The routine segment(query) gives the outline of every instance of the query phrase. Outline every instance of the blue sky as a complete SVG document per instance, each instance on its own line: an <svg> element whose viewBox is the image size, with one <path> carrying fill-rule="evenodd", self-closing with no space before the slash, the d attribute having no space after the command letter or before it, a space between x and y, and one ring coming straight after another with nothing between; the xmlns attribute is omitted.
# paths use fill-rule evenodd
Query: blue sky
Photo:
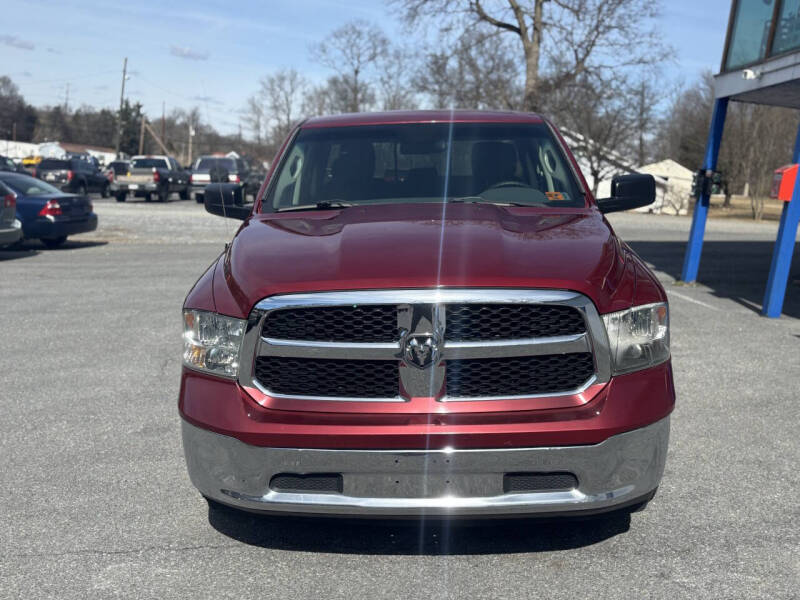
<svg viewBox="0 0 800 600"><path fill-rule="evenodd" d="M162 100L170 108L198 106L207 120L226 133L237 130L240 110L246 98L255 91L259 77L284 66L296 68L312 80L321 80L330 73L309 61L308 46L350 19L361 18L379 23L390 37L402 42L413 38L380 0L297 0L290 2L255 0L218 1L84 0L10 0L3 9L6 34L0 35L0 73L11 76L29 102L35 105L63 103L68 81L70 105L118 106L122 61L127 56L131 77L126 86L126 97L140 101L152 117L160 116ZM718 71L730 4L728 0L676 0L664 2L661 23L666 41L676 49L676 59L665 67L666 80L689 82L704 70Z"/></svg>

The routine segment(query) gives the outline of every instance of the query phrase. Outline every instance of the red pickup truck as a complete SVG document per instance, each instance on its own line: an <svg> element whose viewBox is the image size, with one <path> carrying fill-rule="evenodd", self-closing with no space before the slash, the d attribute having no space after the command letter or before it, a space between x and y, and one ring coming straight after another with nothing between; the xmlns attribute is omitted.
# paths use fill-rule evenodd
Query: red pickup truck
<svg viewBox="0 0 800 600"><path fill-rule="evenodd" d="M191 481L209 501L253 511L378 516L586 515L618 509L640 509L653 497L663 473L675 396L670 359L667 297L661 285L640 258L617 237L602 213L647 205L655 199L652 176L633 174L614 178L611 197L595 201L559 131L540 115L507 112L413 111L323 117L303 121L288 137L253 205L241 205L228 183L206 188L207 211L244 220L235 237L185 298L183 367L179 403L186 460Z"/></svg>

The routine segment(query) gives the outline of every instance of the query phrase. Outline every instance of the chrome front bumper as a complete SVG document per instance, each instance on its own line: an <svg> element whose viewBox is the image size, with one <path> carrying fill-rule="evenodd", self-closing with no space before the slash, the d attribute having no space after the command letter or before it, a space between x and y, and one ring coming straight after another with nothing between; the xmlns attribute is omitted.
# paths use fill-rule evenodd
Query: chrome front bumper
<svg viewBox="0 0 800 600"><path fill-rule="evenodd" d="M272 448L247 445L234 438L182 423L184 451L191 480L203 495L221 503L252 511L318 514L393 516L444 516L539 515L605 511L646 499L657 488L664 469L669 435L668 417L648 426L614 436L597 445L509 449L451 450L335 450ZM572 490L525 493L503 493L503 476L506 472L572 472L578 478L578 487ZM272 491L269 486L270 479L278 473L341 473L343 483L343 493L289 493Z"/></svg>

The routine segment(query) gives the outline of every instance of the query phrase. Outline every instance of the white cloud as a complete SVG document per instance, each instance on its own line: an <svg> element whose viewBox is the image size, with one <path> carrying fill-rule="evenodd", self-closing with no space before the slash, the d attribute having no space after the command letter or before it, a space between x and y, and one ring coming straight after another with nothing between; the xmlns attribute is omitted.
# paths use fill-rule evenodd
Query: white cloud
<svg viewBox="0 0 800 600"><path fill-rule="evenodd" d="M0 35L0 43L16 48L26 50L33 50L35 47L33 43L29 41L21 39L15 36L9 35Z"/></svg>
<svg viewBox="0 0 800 600"><path fill-rule="evenodd" d="M207 60L210 55L206 52L202 52L186 47L171 45L170 48L170 53L174 56L191 60Z"/></svg>

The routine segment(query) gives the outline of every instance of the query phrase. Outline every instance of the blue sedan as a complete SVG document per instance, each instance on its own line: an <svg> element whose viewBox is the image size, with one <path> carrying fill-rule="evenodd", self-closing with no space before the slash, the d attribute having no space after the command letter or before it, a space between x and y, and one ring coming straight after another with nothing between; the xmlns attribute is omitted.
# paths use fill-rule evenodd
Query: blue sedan
<svg viewBox="0 0 800 600"><path fill-rule="evenodd" d="M97 228L98 218L94 212L92 204L86 196L66 193L38 179L18 173L0 172L0 197L12 193L16 198L16 211L17 219L22 222L23 239L40 239L48 248L54 248L63 244L69 235L92 231Z"/></svg>

